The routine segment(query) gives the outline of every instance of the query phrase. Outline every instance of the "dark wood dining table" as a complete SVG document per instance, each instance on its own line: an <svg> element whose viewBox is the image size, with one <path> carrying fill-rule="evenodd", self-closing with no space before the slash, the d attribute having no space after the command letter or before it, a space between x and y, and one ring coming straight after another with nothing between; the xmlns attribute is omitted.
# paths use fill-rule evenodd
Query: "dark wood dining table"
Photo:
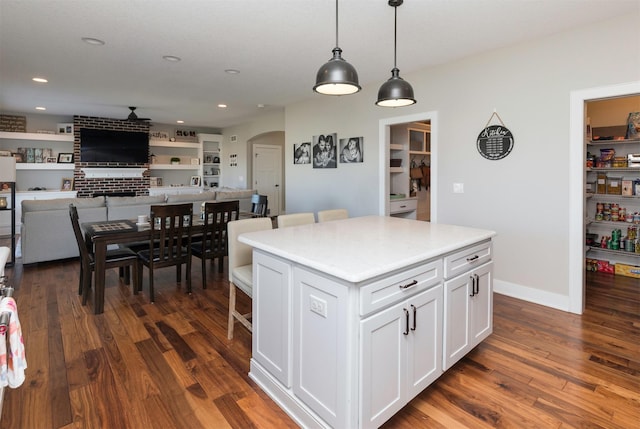
<svg viewBox="0 0 640 429"><path fill-rule="evenodd" d="M123 245L140 242L149 242L152 229L150 224L142 225L138 225L134 220L124 219L120 220L86 222L81 224L81 227L84 232L85 238L90 249L93 248L95 265L94 314L102 314L104 310L105 275L105 267L107 247L110 245ZM204 226L203 222L198 215L193 215L191 231L192 236L198 236L203 234ZM238 218L243 219L253 217L251 213L241 211Z"/></svg>
<svg viewBox="0 0 640 429"><path fill-rule="evenodd" d="M87 222L81 224L89 248L93 248L94 253L95 269L94 314L102 314L104 309L105 275L105 266L107 247L110 245L124 245L132 243L149 241L152 229L150 224L143 225L139 225L133 220L126 219L122 220ZM203 223L198 216L193 216L191 231L192 236L202 235L203 231Z"/></svg>

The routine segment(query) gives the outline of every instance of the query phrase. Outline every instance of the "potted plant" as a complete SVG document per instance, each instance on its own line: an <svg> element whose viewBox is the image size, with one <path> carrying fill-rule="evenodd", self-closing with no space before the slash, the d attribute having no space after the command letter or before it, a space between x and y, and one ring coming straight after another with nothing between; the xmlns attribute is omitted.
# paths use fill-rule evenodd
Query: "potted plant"
<svg viewBox="0 0 640 429"><path fill-rule="evenodd" d="M176 157L172 157L170 161L172 165L175 165L180 164L180 158Z"/></svg>

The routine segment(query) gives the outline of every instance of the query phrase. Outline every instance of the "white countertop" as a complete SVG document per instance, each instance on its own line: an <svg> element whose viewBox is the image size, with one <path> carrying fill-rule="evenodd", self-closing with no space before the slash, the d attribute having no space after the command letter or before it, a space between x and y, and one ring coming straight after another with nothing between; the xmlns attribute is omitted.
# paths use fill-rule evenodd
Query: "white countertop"
<svg viewBox="0 0 640 429"><path fill-rule="evenodd" d="M494 231L383 216L367 216L334 221L241 234L240 241L258 249L309 267L350 282L357 283L376 277L493 237Z"/></svg>

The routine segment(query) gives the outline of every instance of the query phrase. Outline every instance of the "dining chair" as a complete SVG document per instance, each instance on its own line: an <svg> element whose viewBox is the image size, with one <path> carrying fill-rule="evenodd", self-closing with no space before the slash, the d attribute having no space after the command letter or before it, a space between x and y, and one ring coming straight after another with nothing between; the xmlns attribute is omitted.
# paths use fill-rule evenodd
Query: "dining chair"
<svg viewBox="0 0 640 429"><path fill-rule="evenodd" d="M203 234L200 240L191 244L191 249L192 255L201 259L203 289L206 289L206 261L217 259L218 269L219 274L223 272L223 267L224 257L228 255L227 222L239 219L239 200L230 200L232 201L210 202L206 202L204 206L203 230Z"/></svg>
<svg viewBox="0 0 640 429"><path fill-rule="evenodd" d="M313 212L305 212L303 213L299 213L280 215L277 218L277 222L278 228L288 227L315 223L315 218Z"/></svg>
<svg viewBox="0 0 640 429"><path fill-rule="evenodd" d="M268 211L268 200L266 195L253 194L251 198L251 214L255 217L267 217Z"/></svg>
<svg viewBox="0 0 640 429"><path fill-rule="evenodd" d="M69 213L80 256L80 270L78 294L82 296L82 304L86 306L89 290L91 289L92 275L95 269L95 263L93 249L90 249L80 227L77 209L75 205L69 204ZM132 250L126 247L118 246L119 248L107 249L105 264L105 269L118 268L127 270L124 276L125 283L129 285L129 268L131 268L133 279L133 290L135 294L138 288L137 254Z"/></svg>
<svg viewBox="0 0 640 429"><path fill-rule="evenodd" d="M231 221L227 224L228 238L228 265L230 289L229 294L228 337L230 341L233 337L235 318L252 333L252 325L249 319L251 318L251 312L244 314L239 313L236 309L236 287L252 299L253 278L252 255L253 251L252 247L237 240L239 236L244 233L272 229L272 222L270 218L266 217L261 218L254 218Z"/></svg>
<svg viewBox="0 0 640 429"><path fill-rule="evenodd" d="M143 266L147 266L149 273L149 296L150 302L154 303L154 269L175 266L176 270L176 282L181 283L182 264L186 265L186 276L187 292L191 294L191 230L193 206L190 202L182 204L152 205L150 209L150 224L153 229L150 235L148 247L137 252L138 258L138 288L136 292L142 289Z"/></svg>
<svg viewBox="0 0 640 429"><path fill-rule="evenodd" d="M347 209L332 209L326 210L318 211L317 215L318 217L318 222L324 222L328 221L346 219L349 217Z"/></svg>

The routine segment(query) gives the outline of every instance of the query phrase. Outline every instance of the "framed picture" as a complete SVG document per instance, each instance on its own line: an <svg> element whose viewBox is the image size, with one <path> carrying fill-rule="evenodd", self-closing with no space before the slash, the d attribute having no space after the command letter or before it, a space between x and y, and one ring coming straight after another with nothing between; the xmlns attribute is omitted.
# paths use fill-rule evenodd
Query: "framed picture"
<svg viewBox="0 0 640 429"><path fill-rule="evenodd" d="M150 177L150 186L153 187L161 187L162 185L162 178L160 177Z"/></svg>
<svg viewBox="0 0 640 429"><path fill-rule="evenodd" d="M47 163L57 163L57 158L53 157L47 157L45 161Z"/></svg>
<svg viewBox="0 0 640 429"><path fill-rule="evenodd" d="M24 163L23 154L19 152L12 152L12 155L15 159L16 157L16 163Z"/></svg>
<svg viewBox="0 0 640 429"><path fill-rule="evenodd" d="M60 134L73 134L74 132L74 128L73 123L58 123L57 126L57 133Z"/></svg>
<svg viewBox="0 0 640 429"><path fill-rule="evenodd" d="M61 190L64 191L69 191L73 190L74 180L73 178L64 178L62 179Z"/></svg>
<svg viewBox="0 0 640 429"><path fill-rule="evenodd" d="M198 158L191 158L191 165L199 165L200 163L200 159Z"/></svg>
<svg viewBox="0 0 640 429"><path fill-rule="evenodd" d="M311 142L305 142L298 144L294 144L294 164L311 164Z"/></svg>
<svg viewBox="0 0 640 429"><path fill-rule="evenodd" d="M59 153L58 156L57 162L60 163L73 163L73 153Z"/></svg>
<svg viewBox="0 0 640 429"><path fill-rule="evenodd" d="M190 185L193 186L199 187L201 182L200 181L200 176L191 176Z"/></svg>
<svg viewBox="0 0 640 429"><path fill-rule="evenodd" d="M340 154L339 158L341 163L363 163L363 144L363 137L351 137L347 139L340 139Z"/></svg>
<svg viewBox="0 0 640 429"><path fill-rule="evenodd" d="M192 142L196 142L197 140L197 135L196 131L191 130L187 130L177 129L175 133L176 140L179 141Z"/></svg>
<svg viewBox="0 0 640 429"><path fill-rule="evenodd" d="M337 133L330 133L332 134L319 135L313 136L312 158L313 162L313 168L336 168L337 164L336 150L337 138Z"/></svg>

